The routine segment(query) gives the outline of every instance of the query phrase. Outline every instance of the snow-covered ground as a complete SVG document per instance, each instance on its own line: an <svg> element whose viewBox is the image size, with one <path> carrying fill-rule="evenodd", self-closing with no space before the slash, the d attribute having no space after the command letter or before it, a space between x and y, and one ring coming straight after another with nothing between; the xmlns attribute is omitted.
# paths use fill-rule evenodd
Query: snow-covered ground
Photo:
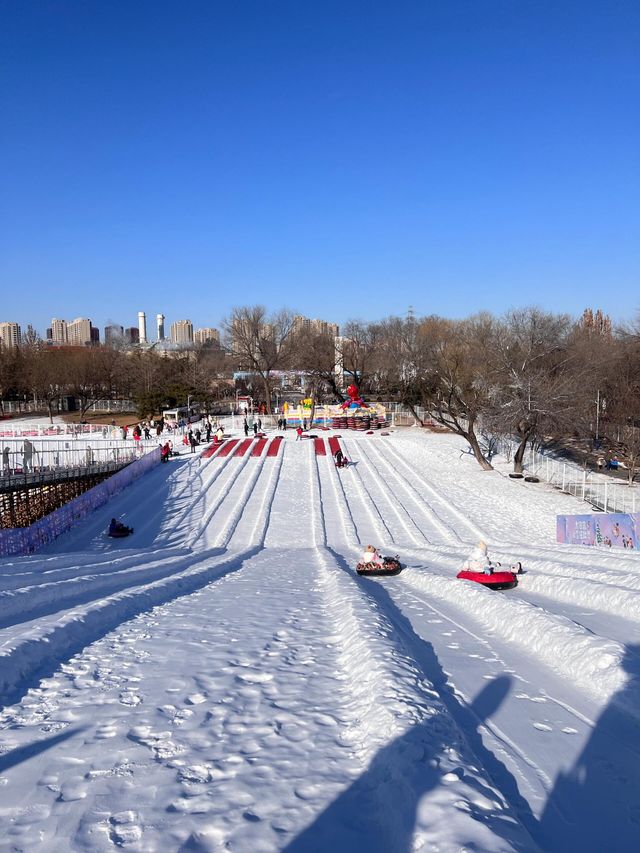
<svg viewBox="0 0 640 853"><path fill-rule="evenodd" d="M555 514L585 512L585 505L547 486L508 479L506 463L482 472L456 437L405 430L386 436L343 433L341 441L353 465L341 471L289 431L275 456L216 457L186 454L154 470L40 555L0 563L0 851L188 851L404 853L411 851L636 851L640 845L640 554L556 545ZM454 578L461 562L478 538L487 540L493 560L522 561L526 571L516 589L495 593ZM361 578L353 571L362 545L372 542L407 565L396 578ZM131 539L109 540L103 532L112 514L136 528Z"/></svg>

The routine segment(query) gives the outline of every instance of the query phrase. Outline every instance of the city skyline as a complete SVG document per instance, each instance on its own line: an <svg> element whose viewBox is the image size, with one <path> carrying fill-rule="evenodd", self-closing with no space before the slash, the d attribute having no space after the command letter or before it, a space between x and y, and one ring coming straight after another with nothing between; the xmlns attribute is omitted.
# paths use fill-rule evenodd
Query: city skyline
<svg viewBox="0 0 640 853"><path fill-rule="evenodd" d="M636 41L640 9L630 0L611 5L593 0L530 3L402 0L393 6L328 1L320 6L287 2L229 4L196 0L183 9L165 0L88 4L70 0L63 5L29 1L3 5L0 29L3 191L0 213L0 278L4 318L43 330L52 316L89 316L101 329L111 321L133 325L142 299L162 305L168 322L187 315L216 328L235 306L264 304L269 311L282 307L344 325L350 318L371 321L408 312L458 318L486 310L496 315L526 304L577 317L584 305L600 305L616 324L634 317L640 307L640 166L640 113L635 108L640 62Z"/></svg>

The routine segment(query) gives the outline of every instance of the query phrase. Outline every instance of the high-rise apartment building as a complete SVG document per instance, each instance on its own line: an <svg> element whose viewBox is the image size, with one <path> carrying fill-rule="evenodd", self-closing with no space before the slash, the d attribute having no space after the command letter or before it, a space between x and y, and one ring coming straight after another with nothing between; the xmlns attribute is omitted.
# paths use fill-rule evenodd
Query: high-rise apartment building
<svg viewBox="0 0 640 853"><path fill-rule="evenodd" d="M129 344L136 344L140 343L140 332L138 327L129 327L124 330L124 334L125 342Z"/></svg>
<svg viewBox="0 0 640 853"><path fill-rule="evenodd" d="M7 348L16 347L21 343L21 330L19 324L14 322L0 322L0 345Z"/></svg>
<svg viewBox="0 0 640 853"><path fill-rule="evenodd" d="M77 346L88 345L92 344L92 325L91 320L84 318L78 318L66 324L67 340L68 344Z"/></svg>
<svg viewBox="0 0 640 853"><path fill-rule="evenodd" d="M337 337L339 333L339 328L337 324L333 324L323 320L307 318L301 315L295 315L293 322L293 331L297 334L305 332L316 334L328 335L332 337Z"/></svg>
<svg viewBox="0 0 640 853"><path fill-rule="evenodd" d="M201 328L194 331L194 342L197 344L204 344L209 342L220 343L220 334L218 330L214 328Z"/></svg>
<svg viewBox="0 0 640 853"><path fill-rule="evenodd" d="M193 331L193 326L191 320L180 320L172 323L170 330L171 342L178 344L188 344L193 343L194 338Z"/></svg>
<svg viewBox="0 0 640 853"><path fill-rule="evenodd" d="M65 320L53 318L51 322L51 327L50 331L51 333L50 338L48 337L53 345L66 345L68 341L67 332L67 324Z"/></svg>
<svg viewBox="0 0 640 853"><path fill-rule="evenodd" d="M157 330L157 340L160 341L164 340L165 336L165 316L161 313L156 314Z"/></svg>

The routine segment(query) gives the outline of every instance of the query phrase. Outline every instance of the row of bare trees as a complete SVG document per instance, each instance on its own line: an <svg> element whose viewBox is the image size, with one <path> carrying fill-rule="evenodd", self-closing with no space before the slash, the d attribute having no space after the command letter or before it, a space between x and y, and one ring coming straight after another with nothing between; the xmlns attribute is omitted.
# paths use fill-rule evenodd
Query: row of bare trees
<svg viewBox="0 0 640 853"><path fill-rule="evenodd" d="M640 327L612 330L608 317L587 310L579 321L535 308L518 309L499 317L484 313L457 321L439 317L391 317L375 322L349 321L338 338L301 326L291 311L283 310L270 314L263 306L235 307L223 323L223 346L207 345L165 353L152 348L135 348L128 352L107 346L84 348L51 348L36 340L18 348L0 349L0 398L38 398L53 415L62 396L74 396L83 415L96 399L134 398L141 417L159 411L162 407L185 403L189 394L203 402L234 396L233 372L243 371L247 388L270 408L282 370L304 373L307 393L319 402L343 399L344 388L353 382L369 397L399 401L417 413L424 409L441 426L464 437L482 467L492 467L483 435L516 437L519 443L514 457L516 470L521 470L527 446L553 436L593 439L615 433L630 468L638 468L640 450Z"/></svg>
<svg viewBox="0 0 640 853"><path fill-rule="evenodd" d="M224 352L217 346L204 346L172 352L170 357L152 349L135 348L127 352L115 347L49 347L40 340L20 347L0 348L0 400L35 400L46 408L50 419L60 408L63 397L74 397L81 418L97 400L131 399L135 401L139 417L156 414L163 408L185 403L190 395L203 402L219 398L230 387L225 378L227 366Z"/></svg>
<svg viewBox="0 0 640 853"><path fill-rule="evenodd" d="M228 347L241 367L258 378L266 400L270 401L275 372L290 369L306 371L309 390L318 401L325 397L342 399L342 387L353 381L365 394L402 402L416 413L423 408L443 427L464 437L482 468L492 468L483 435L517 437L514 468L521 472L527 446L556 437L595 440L608 430L614 431L631 471L637 469L640 452L640 328L613 330L607 317L587 309L579 321L532 307L514 310L498 318L486 312L460 321L436 317L392 317L375 323L349 322L337 341L325 335L298 330L290 311L268 315L263 307L237 308L224 323Z"/></svg>

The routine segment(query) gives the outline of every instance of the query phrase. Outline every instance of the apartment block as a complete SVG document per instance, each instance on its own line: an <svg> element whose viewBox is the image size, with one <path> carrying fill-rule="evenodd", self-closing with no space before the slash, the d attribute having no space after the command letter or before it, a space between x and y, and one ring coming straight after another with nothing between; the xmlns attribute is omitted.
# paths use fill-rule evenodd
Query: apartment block
<svg viewBox="0 0 640 853"><path fill-rule="evenodd" d="M190 320L179 320L171 324L170 331L171 342L178 344L190 344L194 342L193 325Z"/></svg>
<svg viewBox="0 0 640 853"><path fill-rule="evenodd" d="M21 330L19 324L14 322L0 322L0 345L7 348L16 347L21 343Z"/></svg>

